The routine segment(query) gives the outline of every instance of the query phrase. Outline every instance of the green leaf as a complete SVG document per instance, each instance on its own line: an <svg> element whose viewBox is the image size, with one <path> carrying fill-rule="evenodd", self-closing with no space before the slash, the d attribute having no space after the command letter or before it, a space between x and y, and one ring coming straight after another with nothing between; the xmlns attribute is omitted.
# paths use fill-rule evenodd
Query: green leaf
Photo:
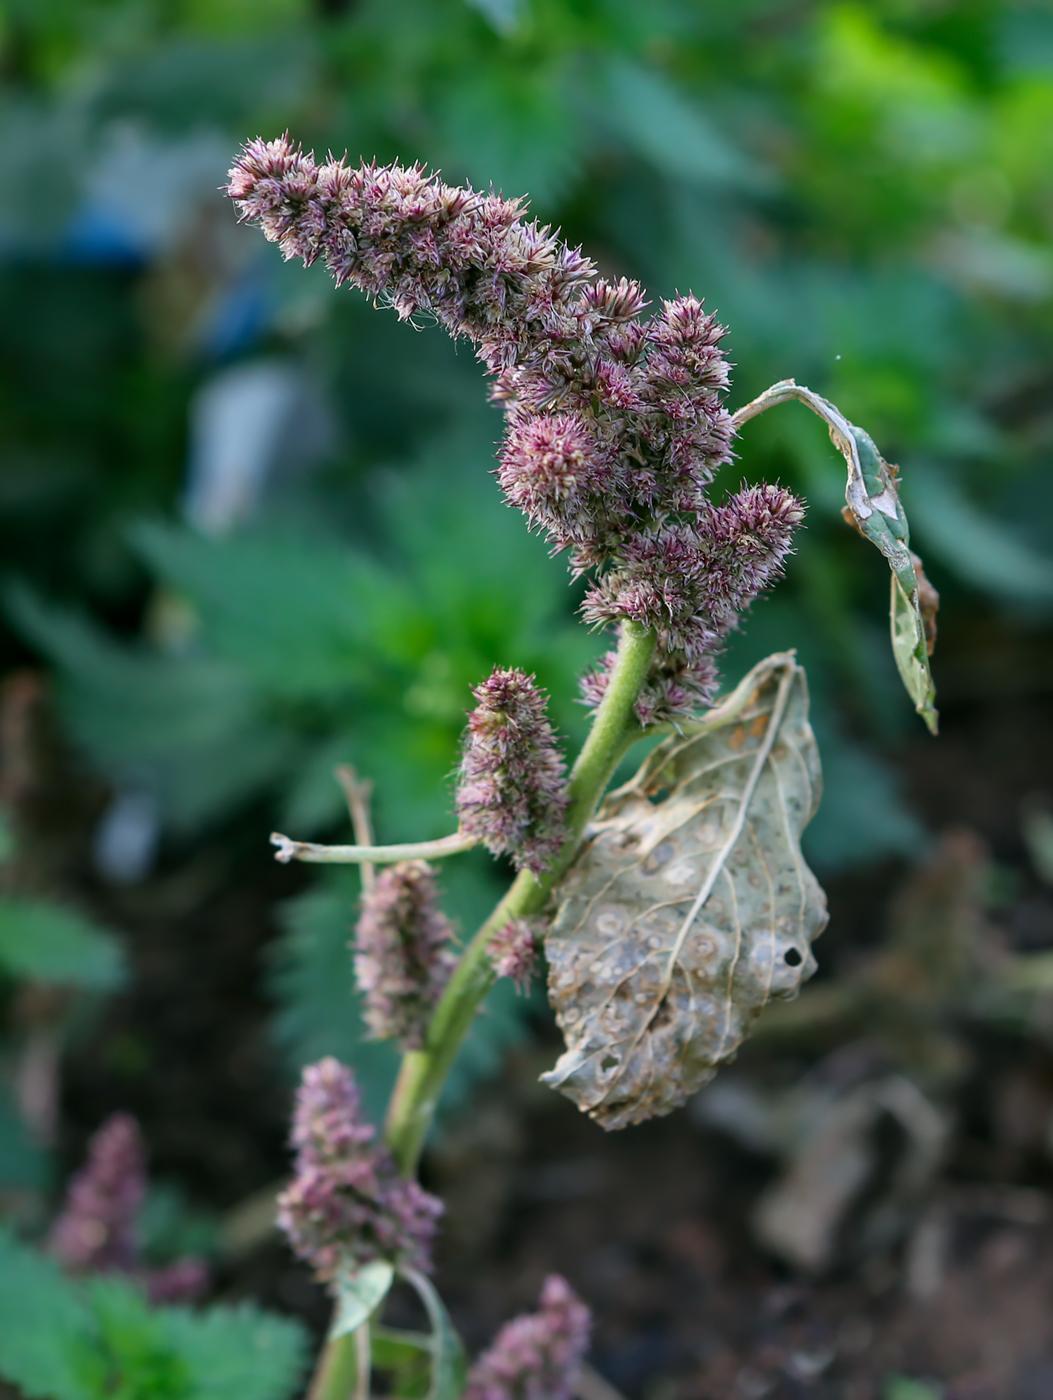
<svg viewBox="0 0 1053 1400"><path fill-rule="evenodd" d="M115 937L75 911L46 901L22 898L1 898L0 903L0 968L12 976L102 991L114 990L125 977L123 954Z"/></svg>
<svg viewBox="0 0 1053 1400"><path fill-rule="evenodd" d="M238 664L269 692L287 697L318 696L344 692L368 671L366 660L375 646L371 641L377 609L401 591L397 582L367 559L320 540L308 544L286 537L211 539L186 528L143 522L132 531L132 541L144 561L169 585L189 597L199 611L205 633L220 655Z"/></svg>
<svg viewBox="0 0 1053 1400"><path fill-rule="evenodd" d="M651 68L619 59L610 64L607 75L609 103L605 109L630 144L660 170L676 178L694 180L703 184L753 190L771 188L772 176L722 135L698 106L676 90L662 74Z"/></svg>
<svg viewBox="0 0 1053 1400"><path fill-rule="evenodd" d="M427 1393L431 1377L431 1339L428 1335L375 1326L371 1330L371 1350L373 1367L388 1373L387 1393L405 1400L422 1400Z"/></svg>
<svg viewBox="0 0 1053 1400"><path fill-rule="evenodd" d="M298 1322L244 1304L234 1307L218 1306L202 1312L179 1308L160 1309L165 1336L180 1357L191 1378L193 1400L284 1400L296 1391L307 1360L307 1337Z"/></svg>
<svg viewBox="0 0 1053 1400"><path fill-rule="evenodd" d="M200 1311L151 1307L140 1288L125 1279L112 1277L75 1282L64 1277L53 1259L18 1242L9 1230L0 1228L0 1377L16 1384L31 1400L287 1400L303 1372L307 1338L299 1324L247 1306Z"/></svg>
<svg viewBox="0 0 1053 1400"><path fill-rule="evenodd" d="M383 1301L392 1286L395 1273L394 1266L387 1260L375 1260L363 1266L342 1270L335 1281L336 1314L329 1332L329 1339L334 1340L354 1332L366 1322Z"/></svg>
<svg viewBox="0 0 1053 1400"><path fill-rule="evenodd" d="M9 1230L0 1226L0 1377L15 1384L32 1400L94 1400L94 1393L83 1375L83 1355L92 1346L94 1330L92 1312L84 1298L64 1279L55 1262L17 1242Z"/></svg>
<svg viewBox="0 0 1053 1400"><path fill-rule="evenodd" d="M404 1269L402 1274L417 1292L427 1311L431 1327L431 1352L432 1358L431 1381L426 1400L461 1400L467 1375L467 1361L461 1341L453 1327L441 1298L428 1278L416 1270Z"/></svg>
<svg viewBox="0 0 1053 1400"><path fill-rule="evenodd" d="M225 660L203 655L172 655L116 643L84 618L43 602L26 587L9 588L6 603L16 625L51 661L59 673L58 699L63 718L75 742L112 781L145 785L157 794L171 826L187 830L216 817L287 773L299 750L294 734L263 716L261 700L246 677Z"/></svg>
<svg viewBox="0 0 1053 1400"><path fill-rule="evenodd" d="M1053 602L1053 559L1032 547L1008 524L983 511L968 500L951 476L931 463L923 463L911 473L908 492L913 515L938 557L967 583L1011 601L1047 605Z"/></svg>

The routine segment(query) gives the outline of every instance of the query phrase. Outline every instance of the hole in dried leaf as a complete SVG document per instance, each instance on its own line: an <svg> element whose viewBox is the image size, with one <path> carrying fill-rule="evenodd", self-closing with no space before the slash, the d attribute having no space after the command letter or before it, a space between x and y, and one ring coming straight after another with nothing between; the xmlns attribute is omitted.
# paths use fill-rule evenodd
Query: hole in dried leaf
<svg viewBox="0 0 1053 1400"><path fill-rule="evenodd" d="M652 1022L652 1027L656 1029L667 1025L673 1018L673 1011L667 995L662 1000L657 1009Z"/></svg>
<svg viewBox="0 0 1053 1400"><path fill-rule="evenodd" d="M785 952L784 959L786 964L792 967L799 966L803 961L802 953L795 947L791 947Z"/></svg>
<svg viewBox="0 0 1053 1400"><path fill-rule="evenodd" d="M606 1072L616 1067L620 1064L620 1060L614 1055L608 1054L603 1059L600 1067L602 1071Z"/></svg>
<svg viewBox="0 0 1053 1400"><path fill-rule="evenodd" d="M647 793L648 801L653 805L660 805L670 794L670 789L665 786L654 791Z"/></svg>

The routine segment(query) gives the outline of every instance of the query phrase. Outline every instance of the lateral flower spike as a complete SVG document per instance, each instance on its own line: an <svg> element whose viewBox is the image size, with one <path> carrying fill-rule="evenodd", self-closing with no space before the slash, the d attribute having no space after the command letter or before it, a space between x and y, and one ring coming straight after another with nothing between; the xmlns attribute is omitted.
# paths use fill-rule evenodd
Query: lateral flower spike
<svg viewBox="0 0 1053 1400"><path fill-rule="evenodd" d="M433 872L423 861L397 863L380 873L372 892L366 895L356 932L354 961L357 982L364 999L364 1017L372 1039L398 1039L405 1050L422 1048L427 1023L457 962L451 947L452 927L440 908Z"/></svg>
<svg viewBox="0 0 1053 1400"><path fill-rule="evenodd" d="M331 1056L304 1068L293 1121L292 1143L296 1150L295 1176L278 1200L278 1222L296 1253L313 1266L319 1279L332 1282L342 1270L380 1260L427 1272L431 1271L431 1245L443 1204L412 1180L402 1179L388 1150L375 1144L376 1129L363 1117L360 1092L351 1071Z"/></svg>
<svg viewBox="0 0 1053 1400"><path fill-rule="evenodd" d="M494 855L509 854L517 868L540 874L554 861L566 836L565 814L567 803L564 762L547 716L545 698L533 679L518 669L495 669L488 680L472 690L478 704L469 716L456 803L461 830L485 845Z"/></svg>

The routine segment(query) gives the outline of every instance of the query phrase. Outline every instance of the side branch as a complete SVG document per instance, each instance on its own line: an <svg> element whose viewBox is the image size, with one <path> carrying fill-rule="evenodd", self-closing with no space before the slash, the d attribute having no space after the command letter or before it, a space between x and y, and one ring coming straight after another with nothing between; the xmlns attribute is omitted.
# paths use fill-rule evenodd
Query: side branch
<svg viewBox="0 0 1053 1400"><path fill-rule="evenodd" d="M285 863L295 859L306 863L369 864L386 864L415 859L438 859L468 851L479 844L478 839L458 832L433 841L384 846L358 845L327 845L296 841L280 833L271 833L270 842L277 847L275 860Z"/></svg>

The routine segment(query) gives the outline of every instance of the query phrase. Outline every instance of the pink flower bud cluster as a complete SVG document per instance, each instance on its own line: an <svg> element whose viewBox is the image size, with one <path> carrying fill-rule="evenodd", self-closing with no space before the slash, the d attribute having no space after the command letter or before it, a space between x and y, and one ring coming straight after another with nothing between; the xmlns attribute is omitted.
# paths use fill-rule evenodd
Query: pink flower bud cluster
<svg viewBox="0 0 1053 1400"><path fill-rule="evenodd" d="M512 980L518 993L528 990L536 970L538 958L535 933L530 923L523 918L513 918L497 930L490 938L487 949L491 964L497 977L505 977Z"/></svg>
<svg viewBox="0 0 1053 1400"><path fill-rule="evenodd" d="M457 961L450 945L453 929L439 907L433 871L422 861L411 861L395 864L380 872L373 890L364 900L355 938L355 969L358 986L364 997L364 1018L372 1039L398 1039L404 1049L420 1049L428 1021Z"/></svg>
<svg viewBox="0 0 1053 1400"><path fill-rule="evenodd" d="M304 1069L293 1121L292 1142L296 1150L296 1175L279 1198L278 1220L296 1253L312 1264L319 1278L331 1280L343 1266L360 1265L379 1258L430 1272L430 1249L443 1204L413 1181L401 1178L388 1151L374 1143L376 1129L363 1118L360 1093L350 1070L329 1056Z"/></svg>
<svg viewBox="0 0 1053 1400"><path fill-rule="evenodd" d="M546 712L546 700L533 679L519 670L496 668L488 680L472 690L478 704L469 717L456 800L460 829L481 841L494 854L509 854L518 869L528 868L538 875L551 864L566 837L565 766Z"/></svg>
<svg viewBox="0 0 1053 1400"><path fill-rule="evenodd" d="M558 549L570 549L573 570L598 574L584 611L597 624L633 617L659 634L654 666L638 712L643 720L676 718L710 699L715 687L714 654L741 612L778 572L803 509L793 496L777 487L745 488L717 507L706 496L716 468L731 461L732 422L722 402L730 371L719 345L725 329L690 295L667 301L647 319L639 319L647 304L636 281L598 279L592 262L525 215L523 202L447 185L418 167L316 163L286 138L248 143L231 171L228 191L244 218L257 222L287 258L322 259L335 276L392 305L401 317L430 313L454 336L468 336L494 380L493 395L505 407L507 427L497 475L506 496ZM603 667L586 684L586 700L595 704L605 685Z"/></svg>
<svg viewBox="0 0 1053 1400"><path fill-rule="evenodd" d="M206 1262L191 1255L156 1270L141 1266L137 1224L147 1190L146 1155L137 1121L127 1113L114 1113L90 1140L86 1163L71 1180L63 1207L48 1236L50 1250L70 1274L122 1273L140 1280L155 1303L187 1301L201 1295L209 1281Z"/></svg>
<svg viewBox="0 0 1053 1400"><path fill-rule="evenodd" d="M576 1393L582 1362L588 1346L591 1320L589 1311L561 1276L550 1275L541 1290L539 1312L517 1317L503 1327L490 1348L476 1361L469 1374L464 1400L570 1400Z"/></svg>

